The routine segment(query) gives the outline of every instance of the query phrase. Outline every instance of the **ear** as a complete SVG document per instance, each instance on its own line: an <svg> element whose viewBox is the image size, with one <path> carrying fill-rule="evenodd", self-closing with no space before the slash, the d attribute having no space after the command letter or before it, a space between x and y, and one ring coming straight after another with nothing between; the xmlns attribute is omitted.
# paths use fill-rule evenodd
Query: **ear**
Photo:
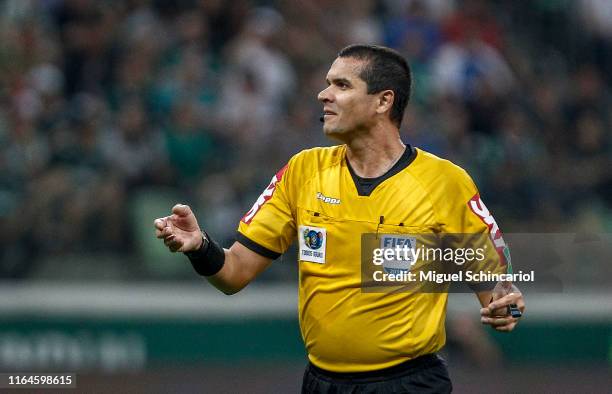
<svg viewBox="0 0 612 394"><path fill-rule="evenodd" d="M394 100L394 92L391 90L385 90L381 92L380 91L379 95L376 112L381 114L391 110Z"/></svg>

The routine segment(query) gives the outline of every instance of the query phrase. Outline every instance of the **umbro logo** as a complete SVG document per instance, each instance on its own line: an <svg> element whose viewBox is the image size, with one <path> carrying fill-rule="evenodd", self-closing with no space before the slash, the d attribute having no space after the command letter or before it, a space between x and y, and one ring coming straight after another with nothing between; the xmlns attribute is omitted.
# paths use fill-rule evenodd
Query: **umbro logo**
<svg viewBox="0 0 612 394"><path fill-rule="evenodd" d="M341 203L340 199L324 196L322 193L318 192L317 193L317 198L325 203L334 204L339 204Z"/></svg>

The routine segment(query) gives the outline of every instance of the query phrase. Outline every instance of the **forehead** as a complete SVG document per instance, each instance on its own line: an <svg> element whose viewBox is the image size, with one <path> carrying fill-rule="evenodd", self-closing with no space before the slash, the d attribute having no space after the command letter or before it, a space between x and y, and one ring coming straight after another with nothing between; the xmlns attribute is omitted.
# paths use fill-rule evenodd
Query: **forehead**
<svg viewBox="0 0 612 394"><path fill-rule="evenodd" d="M327 80L332 81L332 80L341 78L349 80L361 80L359 75L365 63L364 61L355 58L347 57L338 57L332 64L327 74Z"/></svg>

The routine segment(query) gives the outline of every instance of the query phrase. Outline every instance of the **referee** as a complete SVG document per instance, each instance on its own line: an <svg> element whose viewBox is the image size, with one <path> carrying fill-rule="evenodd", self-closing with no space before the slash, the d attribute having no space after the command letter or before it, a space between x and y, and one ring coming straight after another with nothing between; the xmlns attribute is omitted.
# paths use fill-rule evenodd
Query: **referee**
<svg viewBox="0 0 612 394"><path fill-rule="evenodd" d="M445 393L453 390L444 361L436 354L445 344L446 292L364 292L361 274L361 244L363 234L376 234L387 240L405 239L415 234L479 234L482 250L486 250L486 270L505 273L504 241L494 219L482 201L470 176L460 167L400 141L399 129L411 88L411 74L406 60L394 50L380 46L352 45L341 50L326 76L327 87L317 95L323 106L323 132L342 144L332 147L311 149L298 153L279 171L238 225L237 240L229 249L223 249L201 228L189 206L179 204L173 207L171 215L155 220L156 234L172 252L185 252L197 272L225 294L237 293L283 253L296 238L299 244L299 315L301 332L309 357L302 386L302 393ZM516 304L519 310L525 310L522 295L513 286L514 291L495 296L485 288L475 291L481 304L481 321L499 331L511 331L519 320L506 312L507 307Z"/></svg>

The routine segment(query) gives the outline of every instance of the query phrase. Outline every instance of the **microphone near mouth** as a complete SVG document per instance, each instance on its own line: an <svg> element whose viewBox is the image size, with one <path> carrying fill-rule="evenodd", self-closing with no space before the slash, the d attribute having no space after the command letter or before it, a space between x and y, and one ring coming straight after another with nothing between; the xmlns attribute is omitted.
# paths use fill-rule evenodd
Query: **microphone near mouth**
<svg viewBox="0 0 612 394"><path fill-rule="evenodd" d="M321 117L319 118L320 122L324 123L324 115L321 115L323 116L319 116Z"/></svg>

